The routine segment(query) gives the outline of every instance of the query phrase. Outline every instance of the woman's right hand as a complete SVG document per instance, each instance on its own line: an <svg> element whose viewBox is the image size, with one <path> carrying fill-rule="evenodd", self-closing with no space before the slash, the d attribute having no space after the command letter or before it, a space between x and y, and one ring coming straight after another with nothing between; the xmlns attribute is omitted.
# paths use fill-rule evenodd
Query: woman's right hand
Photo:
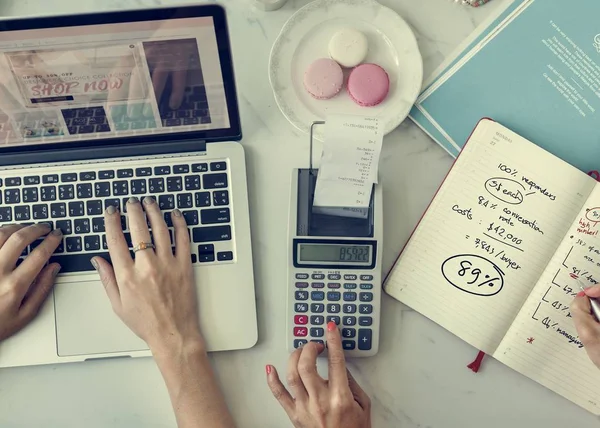
<svg viewBox="0 0 600 428"><path fill-rule="evenodd" d="M287 376L287 382L291 392L287 390L280 380L276 369L270 365L266 367L268 384L274 396L279 402L296 428L371 428L371 406L370 399L354 379L346 367L339 329L335 323L330 322L327 327L327 339L329 370L329 380L325 380L318 374L316 365L318 356L324 349L323 345L311 342L296 350L290 357Z"/></svg>
<svg viewBox="0 0 600 428"><path fill-rule="evenodd" d="M590 302L590 298L600 298L600 284L589 288L579 293L570 306L570 311L573 318L580 339L584 346L589 357L596 366L600 369L600 324L593 315Z"/></svg>

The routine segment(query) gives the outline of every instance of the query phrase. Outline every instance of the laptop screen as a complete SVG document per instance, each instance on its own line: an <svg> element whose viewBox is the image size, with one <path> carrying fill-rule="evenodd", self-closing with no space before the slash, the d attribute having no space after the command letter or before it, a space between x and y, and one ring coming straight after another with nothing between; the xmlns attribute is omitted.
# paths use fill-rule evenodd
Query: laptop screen
<svg viewBox="0 0 600 428"><path fill-rule="evenodd" d="M87 25L73 25L23 29L0 32L0 148L36 145L39 149L51 145L85 141L86 146L117 138L124 142L129 137L146 137L172 135L223 136L236 132L237 111L230 111L232 100L227 99L226 92L232 96L235 110L235 92L231 64L223 64L221 59L230 60L228 41L218 40L219 33L227 33L223 23L215 23L215 16L182 16L174 8L161 12L161 16L180 15L172 18L117 22L128 17L121 13L105 15L114 22ZM75 23L87 20L76 17L71 17ZM226 88L226 79L231 86Z"/></svg>

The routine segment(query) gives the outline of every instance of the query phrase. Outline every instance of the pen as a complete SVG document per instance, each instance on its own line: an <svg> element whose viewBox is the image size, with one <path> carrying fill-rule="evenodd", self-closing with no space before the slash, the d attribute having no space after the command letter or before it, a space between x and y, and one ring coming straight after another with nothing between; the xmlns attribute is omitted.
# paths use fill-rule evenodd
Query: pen
<svg viewBox="0 0 600 428"><path fill-rule="evenodd" d="M597 299L593 298L592 298L588 296L591 305L592 311L594 314L597 320L600 321L600 304ZM583 282L579 279L577 279L578 282L582 291L583 291L587 290Z"/></svg>

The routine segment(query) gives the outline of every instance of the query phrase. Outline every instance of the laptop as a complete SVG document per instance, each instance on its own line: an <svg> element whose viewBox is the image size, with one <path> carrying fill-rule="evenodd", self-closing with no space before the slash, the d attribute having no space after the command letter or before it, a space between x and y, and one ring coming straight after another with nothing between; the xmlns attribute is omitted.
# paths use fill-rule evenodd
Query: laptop
<svg viewBox="0 0 600 428"><path fill-rule="evenodd" d="M102 211L109 205L118 206L122 214L122 225L130 247L138 243L131 243L125 204L130 197L154 196L172 230L169 212L178 207L188 223L192 246L191 258L196 279L201 328L210 352L250 348L257 342L257 324L245 162L230 45L224 8L213 5L4 20L0 22L0 224L46 222L64 232L64 240L51 259L63 265L55 289L35 320L21 332L0 344L0 367L72 362L115 357L141 357L151 355L146 344L129 331L114 313L89 259L94 256L109 258ZM35 242L22 253L23 259L40 242Z"/></svg>

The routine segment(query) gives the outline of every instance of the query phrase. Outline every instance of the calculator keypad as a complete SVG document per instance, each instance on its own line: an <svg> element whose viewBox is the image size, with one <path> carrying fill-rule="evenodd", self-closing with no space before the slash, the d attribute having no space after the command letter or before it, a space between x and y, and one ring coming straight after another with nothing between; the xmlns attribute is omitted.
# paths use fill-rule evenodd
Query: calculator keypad
<svg viewBox="0 0 600 428"><path fill-rule="evenodd" d="M308 272L299 272L294 275L295 284L294 297L294 324L293 328L294 344L295 348L301 347L310 341L324 343L327 323L332 322L339 326L344 350L351 351L367 351L372 349L373 334L372 330L373 322L373 306L374 294L373 275L365 274L351 274Z"/></svg>

